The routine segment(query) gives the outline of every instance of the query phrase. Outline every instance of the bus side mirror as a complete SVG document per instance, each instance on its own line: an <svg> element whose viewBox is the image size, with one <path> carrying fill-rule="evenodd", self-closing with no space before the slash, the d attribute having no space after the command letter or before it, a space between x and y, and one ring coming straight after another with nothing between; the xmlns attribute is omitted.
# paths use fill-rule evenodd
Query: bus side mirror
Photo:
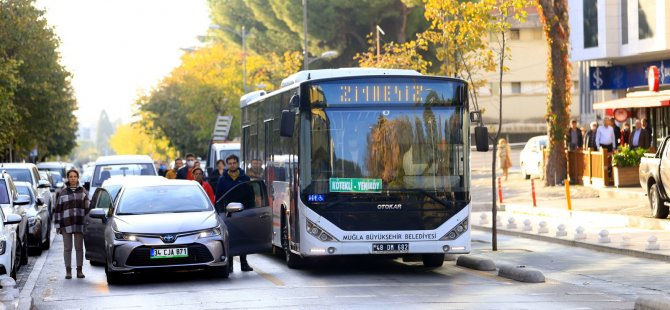
<svg viewBox="0 0 670 310"><path fill-rule="evenodd" d="M489 150L488 137L488 131L486 127L482 126L478 126L476 127L475 128L475 138L476 150L479 152L486 152Z"/></svg>
<svg viewBox="0 0 670 310"><path fill-rule="evenodd" d="M280 136L283 137L292 137L293 135L295 119L295 113L288 110L283 110L281 115L280 132Z"/></svg>

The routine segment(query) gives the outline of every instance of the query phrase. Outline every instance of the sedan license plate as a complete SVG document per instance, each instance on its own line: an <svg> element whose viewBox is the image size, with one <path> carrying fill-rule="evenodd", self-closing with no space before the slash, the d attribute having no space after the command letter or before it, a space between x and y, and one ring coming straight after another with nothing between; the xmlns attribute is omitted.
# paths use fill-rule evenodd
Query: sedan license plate
<svg viewBox="0 0 670 310"><path fill-rule="evenodd" d="M188 248L159 248L155 249L151 249L150 256L151 259L172 258L179 258L188 257Z"/></svg>
<svg viewBox="0 0 670 310"><path fill-rule="evenodd" d="M405 253L409 251L409 243L374 243L372 246L372 252L375 253Z"/></svg>

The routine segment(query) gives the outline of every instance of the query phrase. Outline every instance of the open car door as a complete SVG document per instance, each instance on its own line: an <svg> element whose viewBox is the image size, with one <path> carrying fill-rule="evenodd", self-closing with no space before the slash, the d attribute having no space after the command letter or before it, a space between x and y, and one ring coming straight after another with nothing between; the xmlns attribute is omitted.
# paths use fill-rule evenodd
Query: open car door
<svg viewBox="0 0 670 310"><path fill-rule="evenodd" d="M229 240L229 256L235 256L255 253L268 252L271 250L272 232L271 210L269 205L264 183L262 180L254 180L236 185L217 201L216 208L227 227ZM242 210L234 212L230 212L226 210L229 205L238 203L242 204Z"/></svg>
<svg viewBox="0 0 670 310"><path fill-rule="evenodd" d="M105 240L104 235L106 226L106 222L101 219L91 217L91 212L89 211L85 218L84 232L85 254L85 258L91 261L101 263L106 262L105 247ZM90 210L102 209L106 214L111 206L112 202L110 194L104 188L97 188L91 199L90 206Z"/></svg>

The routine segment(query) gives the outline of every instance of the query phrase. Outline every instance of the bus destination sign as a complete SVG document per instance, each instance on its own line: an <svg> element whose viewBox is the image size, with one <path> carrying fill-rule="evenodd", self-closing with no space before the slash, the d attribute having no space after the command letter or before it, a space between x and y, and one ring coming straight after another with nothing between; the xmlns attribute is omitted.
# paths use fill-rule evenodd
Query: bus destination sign
<svg viewBox="0 0 670 310"><path fill-rule="evenodd" d="M380 179L351 178L329 178L330 192L381 192L382 188L382 180Z"/></svg>

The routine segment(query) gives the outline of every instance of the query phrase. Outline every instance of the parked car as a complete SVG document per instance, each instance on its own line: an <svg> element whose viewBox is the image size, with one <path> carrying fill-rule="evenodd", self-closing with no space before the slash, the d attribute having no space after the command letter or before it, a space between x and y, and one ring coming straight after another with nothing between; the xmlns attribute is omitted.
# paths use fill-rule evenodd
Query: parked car
<svg viewBox="0 0 670 310"><path fill-rule="evenodd" d="M41 171L45 171L56 172L61 178L66 175L66 172L71 169L75 168L74 164L66 162L42 162L36 164L37 168ZM61 179L57 179L56 182L65 182Z"/></svg>
<svg viewBox="0 0 670 310"><path fill-rule="evenodd" d="M13 181L20 181L29 182L34 187L38 194L38 195L48 207L51 215L52 213L55 206L55 202L51 194L51 185L48 181L41 179L39 172L35 164L29 163L2 163L0 166L1 169L9 173L12 177Z"/></svg>
<svg viewBox="0 0 670 310"><path fill-rule="evenodd" d="M227 278L229 263L234 255L257 253L271 248L271 223L268 216L233 216L246 208L262 210L269 215L270 210L262 181L254 181L241 184L229 191L215 208L200 185L190 180L170 180L163 178L125 178L116 199L112 199L110 192L101 186L94 193L90 213L86 216L84 237L87 259L104 264L108 283L118 282L123 273L155 269L207 269L218 276ZM229 234L229 228L235 228L235 234ZM243 201L235 197L244 197Z"/></svg>
<svg viewBox="0 0 670 310"><path fill-rule="evenodd" d="M103 182L113 176L121 176L146 175L156 176L158 175L152 159L146 155L114 155L112 156L104 156L97 159L95 165L94 171L90 181L85 183L84 186L89 193L89 198L91 198L96 189L101 186Z"/></svg>
<svg viewBox="0 0 670 310"><path fill-rule="evenodd" d="M0 209L2 209L3 219L4 224L2 233L5 237L5 245L4 252L11 250L11 265L5 264L5 273L9 273L14 279L17 271L21 265L27 264L28 260L27 252L28 248L27 241L27 218L23 207L29 203L29 197L21 194L20 196L11 176L4 171L0 173ZM0 247L2 247L2 241L0 238ZM18 216L18 221L14 221L17 217L13 216Z"/></svg>
<svg viewBox="0 0 670 310"><path fill-rule="evenodd" d="M543 149L547 147L548 143L548 138L547 134L542 136L536 136L529 139L520 154L520 164L521 174L525 179L529 179L533 176L541 177L543 173L542 169L543 165Z"/></svg>
<svg viewBox="0 0 670 310"><path fill-rule="evenodd" d="M22 220L20 216L15 214L5 214L1 207L0 210L0 275L6 274L15 279L19 264L20 258L16 255L20 255L20 253L17 249L16 244L16 231L12 226L19 224ZM0 199L2 199L2 195L0 193Z"/></svg>
<svg viewBox="0 0 670 310"><path fill-rule="evenodd" d="M51 216L47 208L41 198L37 197L37 193L32 187L30 183L24 182L14 182L19 195L25 195L30 197L30 203L24 207L27 219L28 229L27 241L28 249L31 254L39 255L42 251L50 248Z"/></svg>
<svg viewBox="0 0 670 310"><path fill-rule="evenodd" d="M641 160L639 167L639 173L640 185L648 194L650 204L651 216L662 219L667 218L670 212L668 205L670 202L670 192L666 185L670 184L670 137L665 137L655 153L646 153Z"/></svg>

